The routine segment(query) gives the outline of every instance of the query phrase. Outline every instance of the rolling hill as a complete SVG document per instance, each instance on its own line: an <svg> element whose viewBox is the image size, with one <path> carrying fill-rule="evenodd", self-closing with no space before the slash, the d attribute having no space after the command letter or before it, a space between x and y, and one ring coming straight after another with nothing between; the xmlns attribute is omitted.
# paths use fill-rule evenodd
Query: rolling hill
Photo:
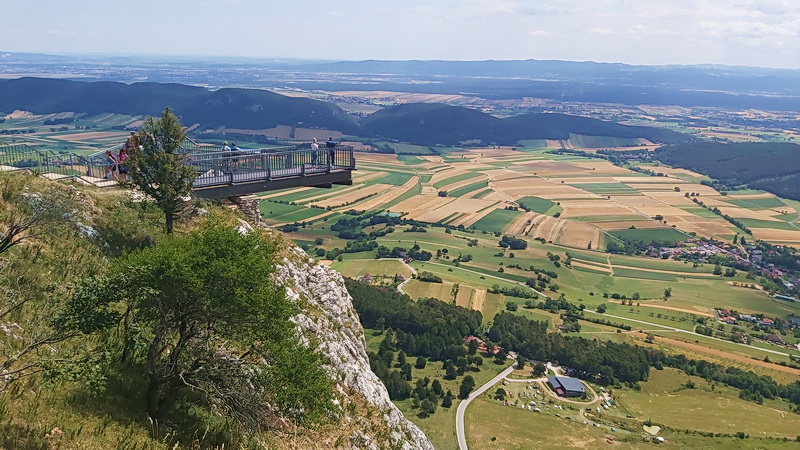
<svg viewBox="0 0 800 450"><path fill-rule="evenodd" d="M718 180L721 184L721 188L746 185L752 188L765 190L785 198L800 200L800 145L789 143L736 143L728 144L708 142L696 142L686 144L661 147L655 153L656 158L668 164L700 172Z"/></svg>
<svg viewBox="0 0 800 450"><path fill-rule="evenodd" d="M178 84L155 83L83 82L36 78L21 78L9 80L0 80L0 111L24 110L39 113L63 112L67 111L94 114L105 112L135 115L158 115L168 105L187 124L199 123L206 128L225 126L232 128L255 129L271 128L280 125L301 125L310 128L324 128L355 134L360 130L355 119L333 104L304 98L289 97L262 90L234 88L211 91L205 88Z"/></svg>
<svg viewBox="0 0 800 450"><path fill-rule="evenodd" d="M383 109L359 121L334 104L305 98L289 97L259 89L225 88L214 91L201 87L170 83L155 83L83 82L55 79L33 78L0 80L0 111L24 110L39 114L71 111L88 114L111 113L134 115L158 115L168 105L185 124L200 124L202 129L227 128L255 130L287 125L340 131L345 134L389 139L424 145L457 145L466 141L494 144L517 145L518 141L526 139L569 139L570 134L625 138L642 138L661 143L681 143L691 139L686 135L658 128L629 126L583 117L559 114L528 114L502 119L471 109L432 103L404 104Z"/></svg>
<svg viewBox="0 0 800 450"><path fill-rule="evenodd" d="M666 143L677 143L691 140L689 136L669 130L649 127L635 127L583 117L560 114L529 114L500 119L485 113L465 108L439 104L418 103L395 106L383 109L369 116L362 121L363 128L381 137L425 145L441 144L446 145L457 145L463 141L478 140L485 144L501 144L516 145L518 141L526 139L569 139L570 133L593 136L604 136L630 138L645 138L655 142Z"/></svg>

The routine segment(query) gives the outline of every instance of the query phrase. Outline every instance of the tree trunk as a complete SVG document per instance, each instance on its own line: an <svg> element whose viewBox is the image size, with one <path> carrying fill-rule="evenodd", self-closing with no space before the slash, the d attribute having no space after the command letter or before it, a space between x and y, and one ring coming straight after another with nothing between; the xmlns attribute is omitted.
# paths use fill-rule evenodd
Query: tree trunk
<svg viewBox="0 0 800 450"><path fill-rule="evenodd" d="M166 233L170 235L173 231L173 223L174 217L172 213L173 212L165 212L166 221Z"/></svg>

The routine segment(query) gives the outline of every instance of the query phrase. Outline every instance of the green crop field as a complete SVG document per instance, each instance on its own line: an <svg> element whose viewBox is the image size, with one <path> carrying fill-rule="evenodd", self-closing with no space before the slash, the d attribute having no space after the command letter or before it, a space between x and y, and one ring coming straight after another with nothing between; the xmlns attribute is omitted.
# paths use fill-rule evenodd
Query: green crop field
<svg viewBox="0 0 800 450"><path fill-rule="evenodd" d="M518 141L518 144L524 148L521 150L538 149L547 148L547 144L546 140L542 139L531 139L529 140L524 140Z"/></svg>
<svg viewBox="0 0 800 450"><path fill-rule="evenodd" d="M502 209L496 209L473 224L471 227L479 230L483 230L491 232L501 232L519 216L523 213L519 211L504 210Z"/></svg>
<svg viewBox="0 0 800 450"><path fill-rule="evenodd" d="M481 175L471 172L466 173L447 178L437 182L433 186L438 189L450 184L469 179L478 177Z"/></svg>
<svg viewBox="0 0 800 450"><path fill-rule="evenodd" d="M448 192L448 196L453 197L459 197L470 193L479 190L487 188L488 184L488 181L485 180L467 185L453 190Z"/></svg>
<svg viewBox="0 0 800 450"><path fill-rule="evenodd" d="M410 166L420 164L426 161L414 155L400 154L402 155L397 155L397 159L405 164Z"/></svg>
<svg viewBox="0 0 800 450"><path fill-rule="evenodd" d="M782 221L776 221L757 219L742 218L738 218L738 220L745 226L749 228L764 228L782 230L787 230L796 231L800 230L800 226L796 226L790 223Z"/></svg>
<svg viewBox="0 0 800 450"><path fill-rule="evenodd" d="M524 197L517 200L517 204L524 204L524 206L537 213L551 215L562 210L556 203L549 200L537 197L530 196L528 197Z"/></svg>
<svg viewBox="0 0 800 450"><path fill-rule="evenodd" d="M622 183L570 183L571 186L588 191L589 192L597 194L639 194L639 191Z"/></svg>
<svg viewBox="0 0 800 450"><path fill-rule="evenodd" d="M778 208L788 206L780 199L776 197L770 198L744 199L725 199L725 202L738 206L749 209L761 210L773 208Z"/></svg>
<svg viewBox="0 0 800 450"><path fill-rule="evenodd" d="M646 242L657 241L675 242L687 239L690 236L673 228L646 228L644 229L631 229L614 231L608 232L613 236L619 239L627 241L642 241Z"/></svg>
<svg viewBox="0 0 800 450"><path fill-rule="evenodd" d="M404 172L392 172L385 176L381 177L377 179L371 180L377 183L387 184L397 186L402 186L411 179L414 175L410 173Z"/></svg>

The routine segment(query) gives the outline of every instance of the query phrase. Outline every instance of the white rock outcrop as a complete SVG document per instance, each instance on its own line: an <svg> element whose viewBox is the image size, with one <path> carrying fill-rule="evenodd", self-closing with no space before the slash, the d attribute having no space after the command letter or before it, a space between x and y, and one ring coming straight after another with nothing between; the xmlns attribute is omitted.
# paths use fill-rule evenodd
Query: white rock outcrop
<svg viewBox="0 0 800 450"><path fill-rule="evenodd" d="M352 298L346 289L341 275L330 267L318 263L299 248L292 246L284 259L277 264L276 281L286 286L287 296L302 305L304 311L293 319L304 337L315 341L321 353L330 359L329 373L337 382L340 393L354 392L363 396L366 401L380 411L390 432L384 438L388 442L381 442L368 428L365 421L365 429L350 433L348 438L351 448L372 448L433 449L433 445L419 428L408 420L390 400L386 388L370 368L362 327L352 304ZM345 422L358 424L359 417L344 417Z"/></svg>

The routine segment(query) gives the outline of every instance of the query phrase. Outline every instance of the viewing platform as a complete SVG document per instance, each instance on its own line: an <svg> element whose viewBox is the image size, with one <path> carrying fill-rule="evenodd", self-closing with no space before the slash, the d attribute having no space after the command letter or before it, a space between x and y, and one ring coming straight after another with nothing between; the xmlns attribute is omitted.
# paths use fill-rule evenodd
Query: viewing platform
<svg viewBox="0 0 800 450"><path fill-rule="evenodd" d="M221 198L245 195L265 191L297 187L330 187L335 184L352 185L351 172L356 169L353 148L349 146L323 147L313 151L308 144L295 147L281 147L257 149L240 149L236 151L223 151L218 147L194 143L188 138L181 147L184 151L180 156L184 164L197 169L197 176L193 184L193 194L203 198ZM25 145L0 146L0 171L28 170L51 179L76 178L101 187L112 186L117 183L105 177L106 170L110 165L104 158L105 150L86 156L70 153L57 153L47 150L34 149ZM110 149L116 155L118 148Z"/></svg>

